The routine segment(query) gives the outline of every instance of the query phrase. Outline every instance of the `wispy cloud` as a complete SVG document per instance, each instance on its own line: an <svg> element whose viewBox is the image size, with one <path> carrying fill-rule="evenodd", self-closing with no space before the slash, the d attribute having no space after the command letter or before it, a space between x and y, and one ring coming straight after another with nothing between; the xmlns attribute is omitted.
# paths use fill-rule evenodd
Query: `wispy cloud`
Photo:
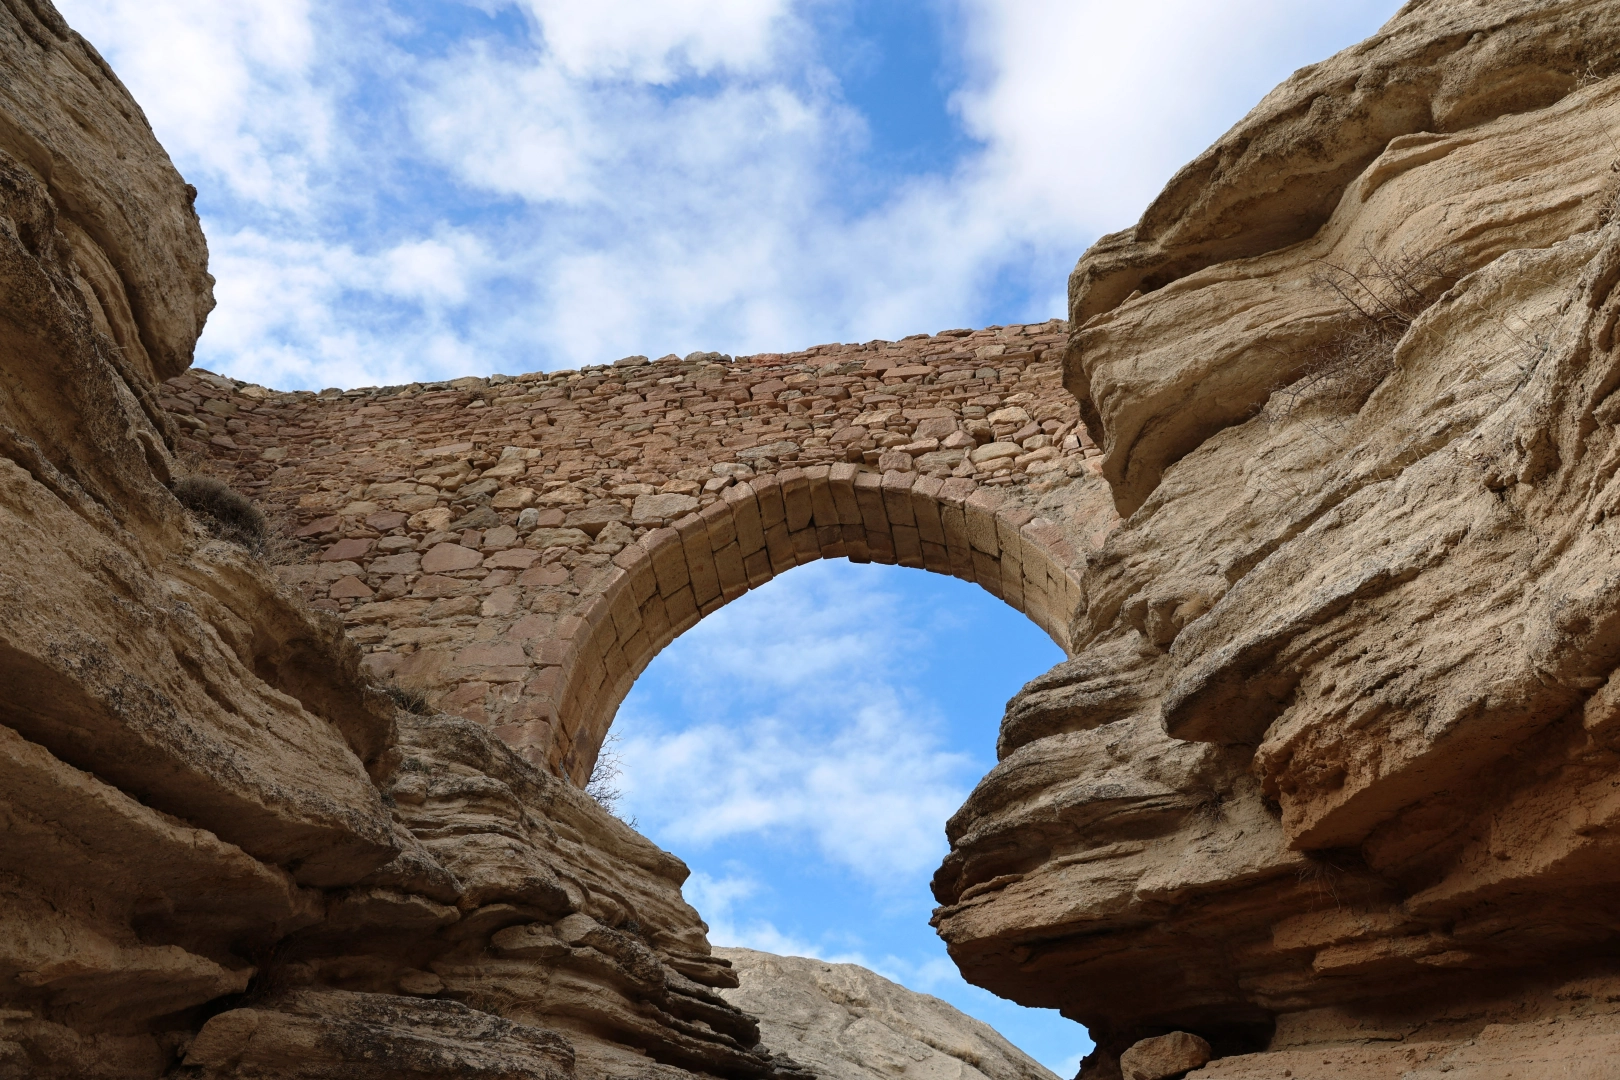
<svg viewBox="0 0 1620 1080"><path fill-rule="evenodd" d="M618 721L626 806L663 841L685 850L744 835L810 845L825 859L880 887L898 888L925 877L945 852L942 824L967 793L975 763L944 745L939 718L906 687L903 675L906 653L926 640L913 612L902 611L898 598L880 589L861 588L833 564L816 564L772 583L751 603L725 607L688 633L658 680L659 699L642 687L626 704ZM695 715L710 718L692 726L670 718Z"/></svg>
<svg viewBox="0 0 1620 1080"><path fill-rule="evenodd" d="M1092 237L1129 222L1173 170L1249 106L1292 63L1313 59L1365 33L1396 8L1395 0L1300 6L1291 0L1171 1L1133 7L1088 0L921 0L947 22L952 118L966 137L956 160L927 172L889 173L873 165L865 117L834 74L833 57L868 45L841 37L827 17L853 0L425 0L407 5L288 0L60 0L65 15L105 52L142 104L182 170L200 187L222 300L202 343L202 362L279 385L372 382L597 362L634 352L768 350L1061 313L1064 272Z"/></svg>

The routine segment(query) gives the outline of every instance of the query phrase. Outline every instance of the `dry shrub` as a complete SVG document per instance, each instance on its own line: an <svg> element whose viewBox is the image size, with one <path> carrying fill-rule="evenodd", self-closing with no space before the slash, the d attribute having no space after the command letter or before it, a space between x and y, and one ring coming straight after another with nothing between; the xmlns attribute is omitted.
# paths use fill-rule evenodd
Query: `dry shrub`
<svg viewBox="0 0 1620 1080"><path fill-rule="evenodd" d="M1333 292L1352 319L1350 328L1328 343L1311 348L1301 374L1287 385L1276 389L1266 411L1273 420L1287 419L1308 404L1330 413L1354 413L1394 368L1396 347L1416 318L1457 281L1449 257L1442 251L1384 256L1367 251L1353 267L1323 260L1311 281L1316 287Z"/></svg>
<svg viewBox="0 0 1620 1080"><path fill-rule="evenodd" d="M196 516L218 538L240 545L255 554L263 554L270 533L269 522L251 500L214 477L193 474L179 478L172 484L171 491L186 509Z"/></svg>
<svg viewBox="0 0 1620 1080"><path fill-rule="evenodd" d="M1600 197L1599 206L1597 214L1599 225L1605 227L1611 224L1620 217L1620 160L1610 164L1611 179Z"/></svg>
<svg viewBox="0 0 1620 1080"><path fill-rule="evenodd" d="M397 707L407 712L421 716L434 716L437 711L432 707L423 691L388 682L380 687L393 701Z"/></svg>
<svg viewBox="0 0 1620 1080"><path fill-rule="evenodd" d="M620 737L611 731L604 739L584 791L608 812L633 828L637 825L635 819L625 820L617 808L623 794L616 782L622 774L622 759L616 748Z"/></svg>

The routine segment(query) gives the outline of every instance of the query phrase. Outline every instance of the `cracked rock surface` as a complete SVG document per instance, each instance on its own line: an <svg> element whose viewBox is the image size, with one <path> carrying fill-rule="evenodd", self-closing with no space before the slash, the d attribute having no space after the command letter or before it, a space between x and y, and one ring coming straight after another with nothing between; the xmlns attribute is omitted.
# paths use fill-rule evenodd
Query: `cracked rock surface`
<svg viewBox="0 0 1620 1080"><path fill-rule="evenodd" d="M967 978L1026 1004L1060 1008L1098 1038L1081 1077L1119 1077L1119 1054L1140 1040L1182 1031L1208 1040L1216 1059L1191 1076L1600 1076L1619 1048L1616 881L1620 879L1616 667L1620 662L1620 553L1613 531L1620 451L1619 291L1620 9L1603 2L1409 3L1375 38L1296 74L1174 180L1136 227L1098 242L1073 273L1066 379L1103 450L1103 474L1126 521L1086 563L1072 659L1029 685L1007 708L996 765L948 826L953 849L935 879L938 927Z"/></svg>
<svg viewBox="0 0 1620 1080"><path fill-rule="evenodd" d="M1012 1045L995 1030L937 998L907 989L857 965L775 955L746 949L718 948L714 954L730 962L740 985L720 992L731 1003L758 1017L766 1043L827 1080L872 1080L902 1077L912 1080L1055 1080L1053 1074Z"/></svg>

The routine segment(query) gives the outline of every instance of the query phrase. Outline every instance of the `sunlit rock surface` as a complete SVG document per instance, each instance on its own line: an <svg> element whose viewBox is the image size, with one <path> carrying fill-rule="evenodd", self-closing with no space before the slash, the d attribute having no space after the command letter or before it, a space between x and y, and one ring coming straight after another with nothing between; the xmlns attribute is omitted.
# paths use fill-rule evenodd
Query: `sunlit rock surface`
<svg viewBox="0 0 1620 1080"><path fill-rule="evenodd" d="M679 895L686 870L567 781L537 770L484 728L460 717L405 713L363 673L361 648L242 545L217 538L170 493L183 459L170 421L158 404L159 382L185 369L213 297L193 199L116 77L44 0L0 5L0 286L5 298L0 350L0 1030L0 1076L20 1078L261 1078L768 1077L795 1070L759 1047L756 1023L718 995L736 976L710 953L701 920Z"/></svg>
<svg viewBox="0 0 1620 1080"><path fill-rule="evenodd" d="M720 992L728 1001L759 1018L764 1042L826 1080L888 1080L1056 1080L1052 1073L1024 1054L987 1025L964 1014L940 999L912 991L857 965L774 955L747 949L717 948L714 954L731 962L740 986Z"/></svg>
<svg viewBox="0 0 1620 1080"><path fill-rule="evenodd" d="M1009 703L995 767L948 826L953 850L935 879L938 928L968 978L1025 1004L1056 1007L1089 1026L1100 1044L1081 1076L1119 1077L1119 1055L1143 1038L1181 1031L1209 1040L1216 1058L1194 1077L1605 1076L1620 1050L1618 703L1610 677L1620 659L1616 506L1620 192L1620 9L1610 3L1411 3L1373 39L1294 76L1171 183L1136 228L1104 239L1082 258L1072 280L1067 384L1079 397L1124 523L1085 567L1070 659Z"/></svg>
<svg viewBox="0 0 1620 1080"><path fill-rule="evenodd" d="M1136 228L1100 241L1073 275L1070 320L730 360L713 354L428 386L292 395L185 370L213 299L193 199L115 76L42 0L0 6L0 282L7 298L0 357L0 1077L804 1077L807 1068L1035 1078L1026 1061L975 1028L966 1048L859 971L833 978L770 959L792 990L743 987L679 892L686 870L581 792L617 703L651 655L703 615L798 563L831 556L918 566L976 581L1041 623L1072 656L1009 703L994 768L947 827L953 850L935 878L938 928L968 978L1021 1003L1062 1009L1097 1035L1086 1079L1177 1068L1209 1053L1194 1077L1605 1077L1620 1053L1620 798L1620 588L1615 533L1620 311L1620 10L1611 3L1435 0L1410 4L1375 39L1294 76L1173 182ZM225 477L272 512L272 536L255 554L182 509L174 483L199 468Z"/></svg>

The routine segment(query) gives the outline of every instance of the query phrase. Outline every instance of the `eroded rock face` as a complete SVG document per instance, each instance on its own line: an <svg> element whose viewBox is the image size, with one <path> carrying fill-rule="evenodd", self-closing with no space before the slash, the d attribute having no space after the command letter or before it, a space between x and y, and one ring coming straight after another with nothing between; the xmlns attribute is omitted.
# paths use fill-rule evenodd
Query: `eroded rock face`
<svg viewBox="0 0 1620 1080"><path fill-rule="evenodd" d="M174 497L175 438L157 401L158 381L184 369L212 298L192 198L121 85L44 0L0 4L0 377L0 1077L40 1080L281 1078L766 1077L795 1071L759 1047L756 1023L718 995L736 976L709 952L702 922L679 894L687 870L565 781L538 771L482 727L461 718L401 712L361 669L362 654L335 617L316 610L243 547L217 538Z"/></svg>
<svg viewBox="0 0 1620 1080"><path fill-rule="evenodd" d="M1578 1075L1615 1031L1617 709L1609 677L1620 659L1611 514L1616 471L1620 242L1613 119L1620 108L1620 9L1602 3L1412 3L1372 40L1292 77L1168 188L1139 225L1088 251L1074 274L1067 377L1104 449L1104 473L1127 520L1085 568L1074 659L1032 683L1008 706L998 764L948 826L954 849L935 879L938 927L968 978L1027 1004L1057 1007L1091 1027L1100 1044L1083 1077L1118 1077L1118 1054L1138 1040L1181 1029L1208 1039L1218 1059L1194 1076L1353 1075Z"/></svg>
<svg viewBox="0 0 1620 1080"><path fill-rule="evenodd" d="M1052 1074L981 1022L967 1016L941 1000L909 990L854 964L832 964L810 958L778 956L747 949L719 948L714 953L732 964L740 985L720 993L731 1003L758 1017L766 1043L826 1080L891 1080L896 1077L923 1080L1055 1080Z"/></svg>

